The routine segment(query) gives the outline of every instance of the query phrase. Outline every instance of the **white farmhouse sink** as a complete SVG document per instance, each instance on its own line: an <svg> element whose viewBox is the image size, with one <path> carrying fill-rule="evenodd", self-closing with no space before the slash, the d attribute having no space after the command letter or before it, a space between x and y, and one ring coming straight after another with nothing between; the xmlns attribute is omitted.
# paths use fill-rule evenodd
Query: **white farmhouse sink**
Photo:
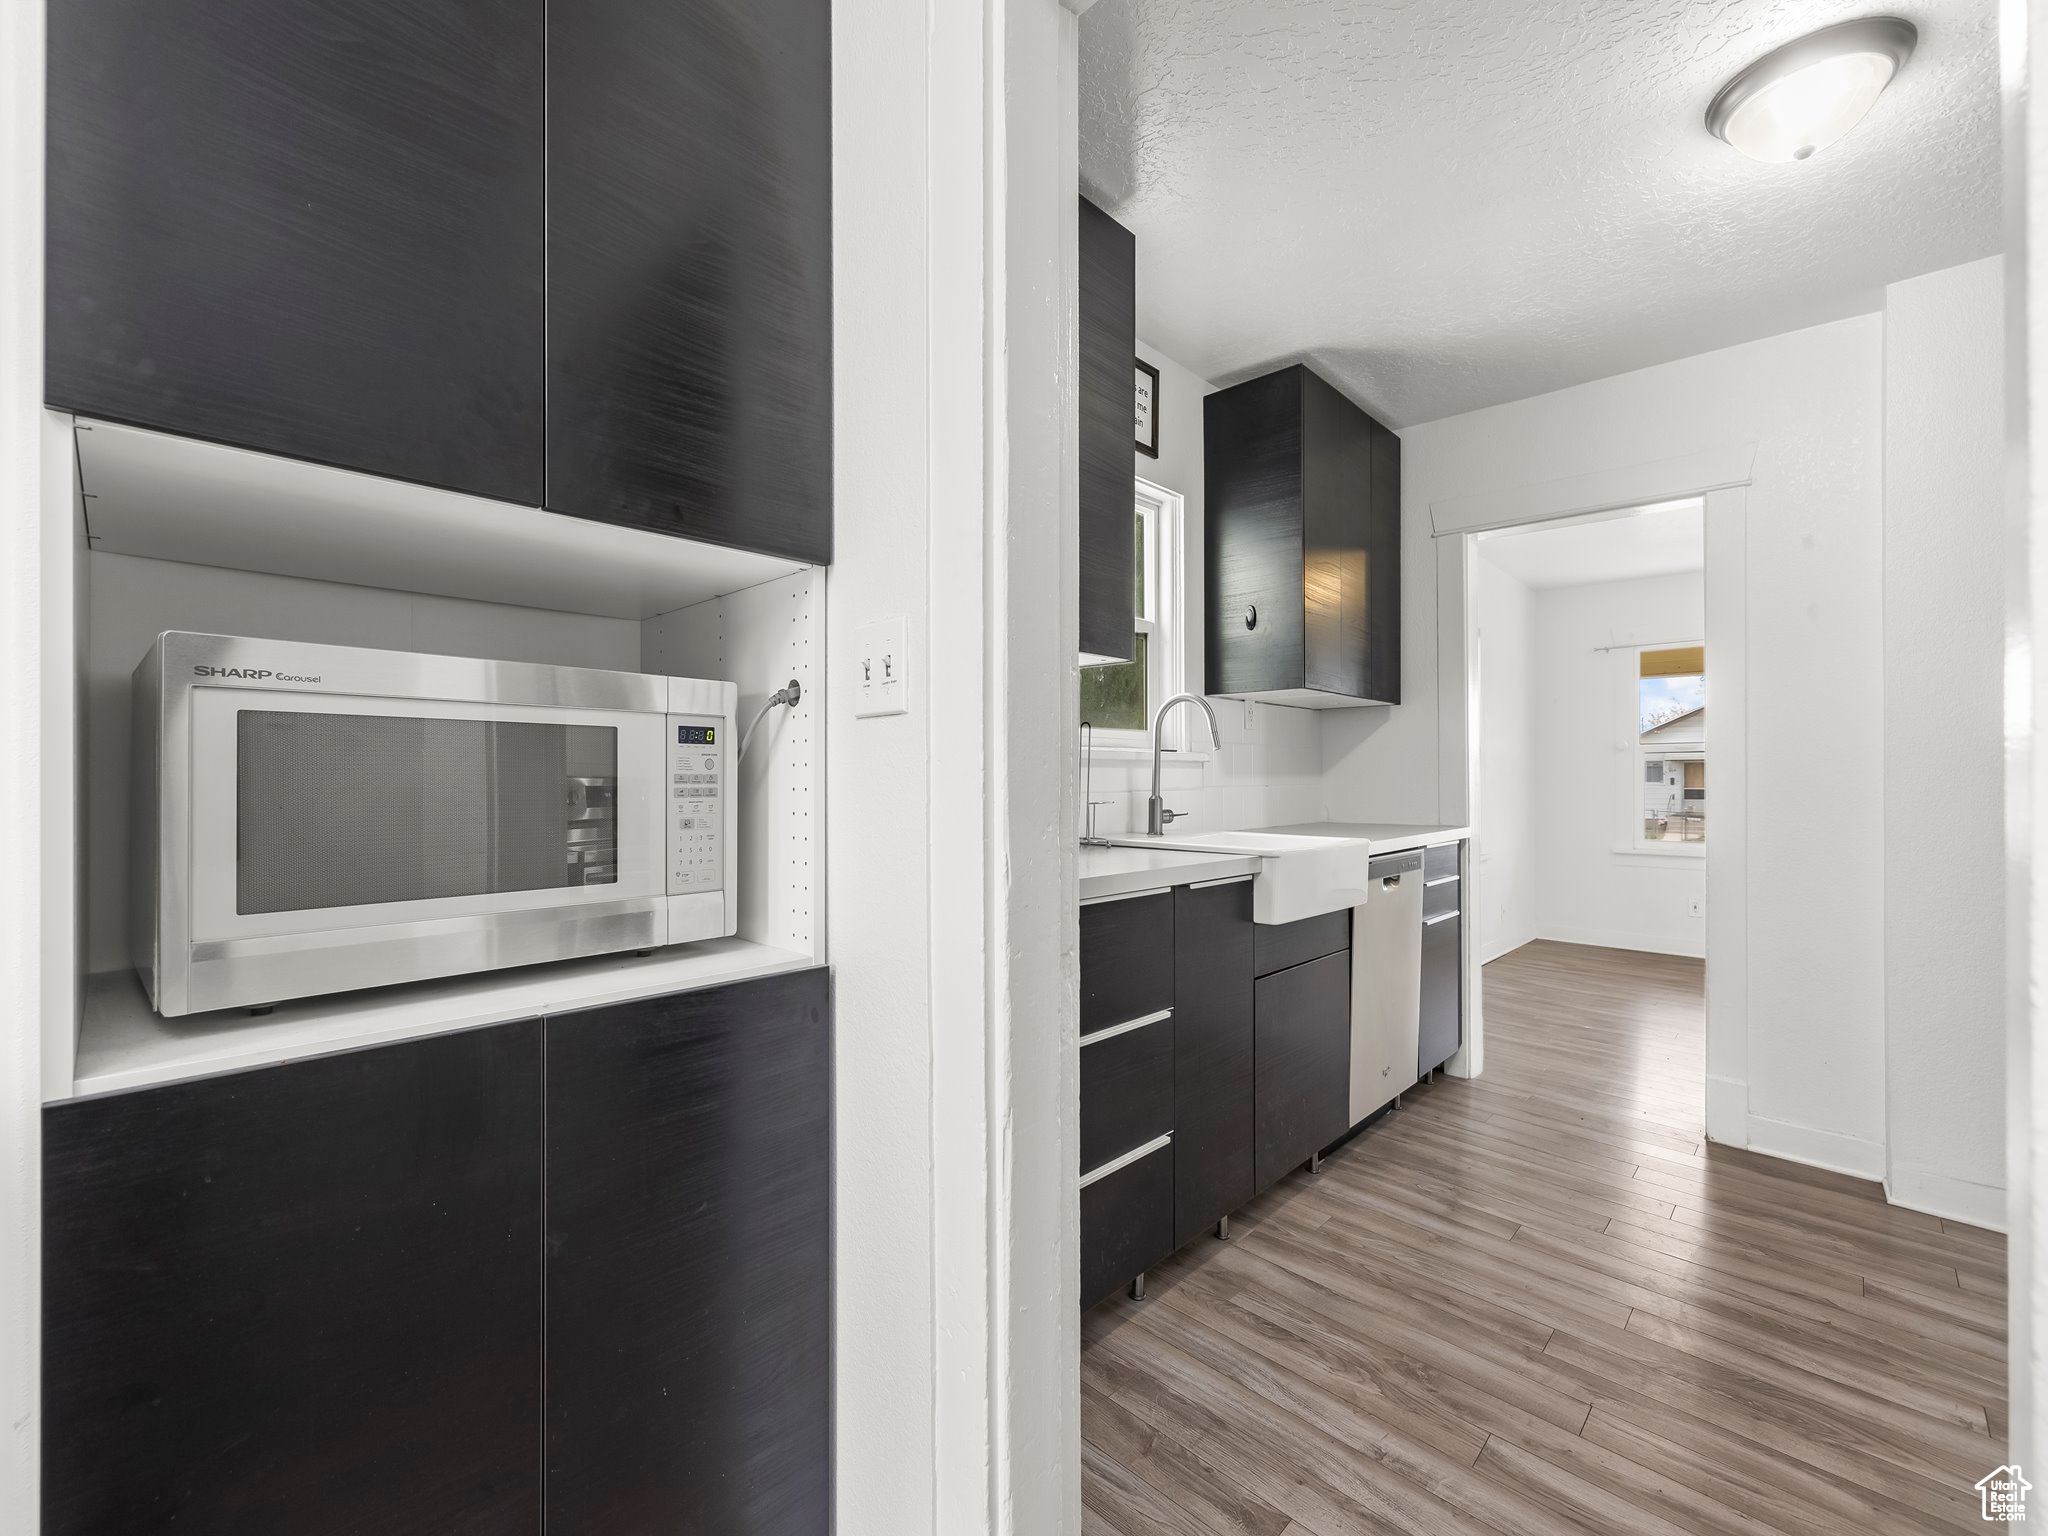
<svg viewBox="0 0 2048 1536"><path fill-rule="evenodd" d="M1368 897L1371 842L1361 839L1250 831L1214 831L1153 836L1123 835L1108 839L1117 846L1256 856L1262 861L1253 882L1253 918L1260 924L1285 923L1363 904Z"/></svg>

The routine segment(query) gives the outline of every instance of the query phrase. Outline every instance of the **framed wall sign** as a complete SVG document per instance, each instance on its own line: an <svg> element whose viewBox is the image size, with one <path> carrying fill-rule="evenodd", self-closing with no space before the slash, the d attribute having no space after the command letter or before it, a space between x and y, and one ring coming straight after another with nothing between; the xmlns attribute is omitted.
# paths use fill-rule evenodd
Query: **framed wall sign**
<svg viewBox="0 0 2048 1536"><path fill-rule="evenodd" d="M1140 360L1135 360L1135 444L1138 452L1157 458L1159 453L1158 434L1158 404L1160 377L1158 369Z"/></svg>

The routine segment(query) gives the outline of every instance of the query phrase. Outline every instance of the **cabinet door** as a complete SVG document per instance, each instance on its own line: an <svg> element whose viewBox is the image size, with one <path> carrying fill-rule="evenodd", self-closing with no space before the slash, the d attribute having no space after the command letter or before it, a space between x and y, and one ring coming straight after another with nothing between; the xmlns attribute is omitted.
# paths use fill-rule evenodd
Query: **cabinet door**
<svg viewBox="0 0 2048 1536"><path fill-rule="evenodd" d="M557 511L791 558L826 563L832 554L830 0L748 0L748 4L649 4L642 0L552 0L548 7L548 506Z"/></svg>
<svg viewBox="0 0 2048 1536"><path fill-rule="evenodd" d="M542 1033L531 1020L192 1082L52 1105L44 1114L43 1532L48 1536L191 1530L215 1536L354 1536L369 1531L531 1536L540 1521L542 1342Z"/></svg>
<svg viewBox="0 0 2048 1536"><path fill-rule="evenodd" d="M1305 681L1302 504L1303 429L1301 368L1284 369L1204 396L1206 673L1205 694L1281 693L1303 687Z"/></svg>
<svg viewBox="0 0 2048 1536"><path fill-rule="evenodd" d="M1079 509L1080 651L1094 657L1129 661L1134 653L1135 236L1085 198L1079 199L1078 323L1080 388Z"/></svg>
<svg viewBox="0 0 2048 1536"><path fill-rule="evenodd" d="M1461 915L1454 910L1425 921L1422 940L1418 1075L1426 1073L1448 1060L1462 1044Z"/></svg>
<svg viewBox="0 0 2048 1536"><path fill-rule="evenodd" d="M1254 1191L1254 928L1249 880L1203 889L1185 885L1175 891L1175 1017L1174 1126L1175 1242L1184 1245L1251 1198Z"/></svg>
<svg viewBox="0 0 2048 1536"><path fill-rule="evenodd" d="M537 0L50 0L45 399L62 408L228 444L536 505L543 489L543 16Z"/></svg>
<svg viewBox="0 0 2048 1536"><path fill-rule="evenodd" d="M819 969L550 1017L547 1023L547 1529L598 1536L651 1532L825 1533L830 1515L830 1036L827 973Z"/></svg>
<svg viewBox="0 0 2048 1536"><path fill-rule="evenodd" d="M1255 1184L1262 1191L1345 1133L1348 1125L1350 954L1346 951L1263 977L1256 981L1256 1117Z"/></svg>

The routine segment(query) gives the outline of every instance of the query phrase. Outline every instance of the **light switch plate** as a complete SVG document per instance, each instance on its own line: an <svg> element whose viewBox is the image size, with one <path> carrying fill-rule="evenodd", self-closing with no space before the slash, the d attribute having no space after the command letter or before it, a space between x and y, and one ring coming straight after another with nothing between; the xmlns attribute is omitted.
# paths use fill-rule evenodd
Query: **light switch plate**
<svg viewBox="0 0 2048 1536"><path fill-rule="evenodd" d="M863 718L908 713L909 666L906 617L898 615L866 621L857 628L852 678L856 717Z"/></svg>
<svg viewBox="0 0 2048 1536"><path fill-rule="evenodd" d="M1250 737L1256 734L1257 721L1256 702L1246 698L1242 701L1243 715L1243 725L1246 736Z"/></svg>

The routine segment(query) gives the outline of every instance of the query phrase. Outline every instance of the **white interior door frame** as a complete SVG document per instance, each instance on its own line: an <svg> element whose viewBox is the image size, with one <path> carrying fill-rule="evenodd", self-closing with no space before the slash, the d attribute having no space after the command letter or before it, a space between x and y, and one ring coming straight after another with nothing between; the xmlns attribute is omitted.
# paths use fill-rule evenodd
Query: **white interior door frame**
<svg viewBox="0 0 2048 1536"><path fill-rule="evenodd" d="M1705 508L1706 647L1715 660L1708 747L1715 761L1715 832L1707 867L1706 948L1706 1128L1710 1139L1738 1146L1748 1145L1747 1047L1746 777L1747 502L1754 445L1737 442L1672 459L1616 467L1593 474L1430 504L1437 564L1440 804L1445 821L1469 824L1482 803L1479 617L1475 600L1478 535L1498 529L1594 520L1661 503L1701 498ZM1484 1005L1482 969L1469 923L1462 961L1470 1024L1466 1043L1446 1066L1452 1076L1477 1076L1484 1067ZM1464 908L1475 913L1481 901L1479 860L1467 859Z"/></svg>

